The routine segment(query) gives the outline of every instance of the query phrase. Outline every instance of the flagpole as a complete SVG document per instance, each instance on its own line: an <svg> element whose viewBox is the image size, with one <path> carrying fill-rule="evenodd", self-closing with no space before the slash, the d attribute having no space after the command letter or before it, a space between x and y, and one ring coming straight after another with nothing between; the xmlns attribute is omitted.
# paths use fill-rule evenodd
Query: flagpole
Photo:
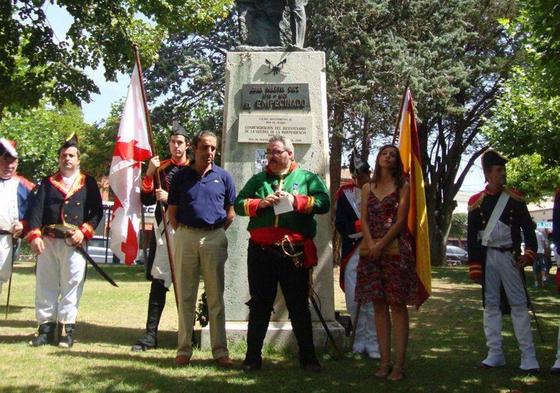
<svg viewBox="0 0 560 393"><path fill-rule="evenodd" d="M136 64L140 80L140 85L142 94L142 98L146 120L149 141L153 156L155 156L156 152L152 128L148 108L146 96L142 74L142 70L137 43L132 45L134 51ZM167 251L168 253L168 259L172 281L174 289L174 293L177 309L179 306L179 302L177 290L177 286L174 268L173 255L169 239L169 235L167 230L166 209L165 205L159 201L155 201L162 211L162 218ZM156 188L161 188L161 182L159 174L159 168L156 170L155 181ZM155 228L154 231L158 228Z"/></svg>
<svg viewBox="0 0 560 393"><path fill-rule="evenodd" d="M403 108L406 96L407 91L409 88L409 83L407 82L406 86L405 86L401 101L398 117L395 128L393 136L392 144L394 145L396 144L399 131L399 127L401 122L403 110Z"/></svg>

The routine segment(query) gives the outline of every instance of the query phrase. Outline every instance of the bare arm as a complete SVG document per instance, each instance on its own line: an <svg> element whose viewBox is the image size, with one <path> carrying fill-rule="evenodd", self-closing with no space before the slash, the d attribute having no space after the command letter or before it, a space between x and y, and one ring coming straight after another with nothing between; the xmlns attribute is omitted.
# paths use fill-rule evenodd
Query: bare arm
<svg viewBox="0 0 560 393"><path fill-rule="evenodd" d="M168 205L167 216L169 223L175 231L177 229L178 223L176 218L178 206L176 205Z"/></svg>
<svg viewBox="0 0 560 393"><path fill-rule="evenodd" d="M226 231L233 221L236 215L234 210L234 206L233 205L229 205L226 209L226 220L224 226L224 228Z"/></svg>
<svg viewBox="0 0 560 393"><path fill-rule="evenodd" d="M368 221L368 211L367 207L368 197L370 191L370 187L371 187L370 183L367 183L362 186L361 196L360 215L360 220L362 224L362 229L363 239L368 245L372 245L373 241L369 230Z"/></svg>

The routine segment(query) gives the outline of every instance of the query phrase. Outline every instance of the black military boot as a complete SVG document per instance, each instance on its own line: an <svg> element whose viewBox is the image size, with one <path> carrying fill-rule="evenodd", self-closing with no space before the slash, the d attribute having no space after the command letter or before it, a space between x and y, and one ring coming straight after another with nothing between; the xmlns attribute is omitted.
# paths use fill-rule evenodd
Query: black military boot
<svg viewBox="0 0 560 393"><path fill-rule="evenodd" d="M60 336L58 346L62 348L70 348L72 347L74 342L73 335L75 331L75 324L59 324Z"/></svg>
<svg viewBox="0 0 560 393"><path fill-rule="evenodd" d="M56 343L56 323L52 322L47 323L39 324L38 332L37 336L32 339L29 343L30 346L36 347L45 345L49 344L54 346Z"/></svg>
<svg viewBox="0 0 560 393"><path fill-rule="evenodd" d="M163 310L165 305L166 295L167 290L163 284L162 280L153 279L149 299L148 312L145 332L130 349L134 352L139 352L157 348L158 344L157 338L158 328Z"/></svg>

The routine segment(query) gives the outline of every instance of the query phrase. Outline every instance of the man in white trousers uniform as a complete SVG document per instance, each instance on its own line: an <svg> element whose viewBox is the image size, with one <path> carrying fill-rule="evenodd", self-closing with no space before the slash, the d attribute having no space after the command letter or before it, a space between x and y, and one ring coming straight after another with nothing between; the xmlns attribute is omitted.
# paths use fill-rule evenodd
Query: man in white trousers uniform
<svg viewBox="0 0 560 393"><path fill-rule="evenodd" d="M87 244L87 240L92 238L103 214L101 197L97 183L94 178L80 171L80 155L76 138L72 137L63 144L59 151L59 171L49 177L44 178L39 185L31 206L28 219L30 231L27 235L27 239L33 251L38 255L36 274L36 292L35 296L36 318L39 326L37 336L31 340L30 346L39 346L51 344L66 348L72 348L78 308L83 289L86 271L86 259L73 247Z"/></svg>
<svg viewBox="0 0 560 393"><path fill-rule="evenodd" d="M2 291L3 284L9 281L12 271L12 261L14 249L13 240L21 237L25 226L24 216L27 210L31 194L34 184L30 182L22 176L17 175L18 155L15 149L15 143L4 138L0 138L0 206L3 206L0 210L0 295Z"/></svg>
<svg viewBox="0 0 560 393"><path fill-rule="evenodd" d="M506 187L506 159L495 151L489 150L482 155L482 165L487 183L486 189L470 198L468 211L468 232L469 274L474 281L481 284L483 289L484 325L488 355L482 362L482 367L490 368L504 366L506 361L502 348L502 314L510 312L515 333L521 353L520 370L534 374L539 372L539 364L536 357L528 310L528 297L525 284L524 267L532 264L536 257L537 244L532 221L522 194ZM522 233L525 244L524 255L521 254Z"/></svg>
<svg viewBox="0 0 560 393"><path fill-rule="evenodd" d="M354 300L359 252L358 247L362 239L360 216L361 187L370 180L370 168L368 163L360 160L355 151L351 154L349 167L352 177L352 182L342 185L336 193L336 215L335 224L341 238L340 286L345 293L346 306L354 324L358 313L358 305ZM359 314L357 321L357 326L352 326L355 330L352 351L356 354L366 353L370 358L379 359L380 357L372 302L360 305Z"/></svg>

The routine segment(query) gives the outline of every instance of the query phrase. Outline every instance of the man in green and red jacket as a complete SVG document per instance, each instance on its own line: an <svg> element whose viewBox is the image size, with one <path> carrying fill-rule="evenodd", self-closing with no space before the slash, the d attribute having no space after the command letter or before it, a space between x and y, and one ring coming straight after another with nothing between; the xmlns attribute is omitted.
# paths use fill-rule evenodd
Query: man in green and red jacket
<svg viewBox="0 0 560 393"><path fill-rule="evenodd" d="M298 167L294 159L294 150L292 142L287 138L280 136L274 136L268 141L267 150L268 164L264 172L254 175L240 192L235 201L235 210L238 215L250 217L248 228L250 235L248 250L248 272L249 290L251 298L248 304L250 309L247 337L248 346L244 366L245 371L260 370L262 361L261 352L276 294L278 283L282 289L299 349L299 359L301 367L308 371L319 372L321 368L315 354L313 343L311 318L308 303L309 281L310 270L317 264L317 251L313 242L316 232L316 222L313 215L327 213L331 205L327 188L319 176Z"/></svg>

